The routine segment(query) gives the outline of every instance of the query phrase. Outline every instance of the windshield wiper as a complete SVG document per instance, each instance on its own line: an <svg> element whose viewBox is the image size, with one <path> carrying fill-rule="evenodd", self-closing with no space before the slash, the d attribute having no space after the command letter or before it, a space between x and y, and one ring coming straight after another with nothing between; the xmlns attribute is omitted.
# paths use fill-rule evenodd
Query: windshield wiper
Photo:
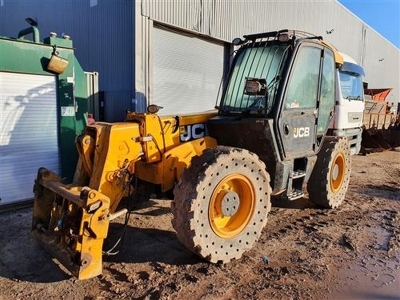
<svg viewBox="0 0 400 300"><path fill-rule="evenodd" d="M349 96L345 97L345 99L350 100L362 100L361 96Z"/></svg>

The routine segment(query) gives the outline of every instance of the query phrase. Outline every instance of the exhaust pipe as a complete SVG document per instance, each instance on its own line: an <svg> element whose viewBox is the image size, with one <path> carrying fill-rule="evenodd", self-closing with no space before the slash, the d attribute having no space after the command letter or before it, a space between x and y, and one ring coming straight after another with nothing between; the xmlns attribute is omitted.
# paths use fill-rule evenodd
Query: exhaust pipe
<svg viewBox="0 0 400 300"><path fill-rule="evenodd" d="M31 27L21 30L18 34L18 39L24 39L25 36L31 34L33 35L33 39L34 43L39 43L40 41L39 31L37 27L38 23L31 18L27 18L25 19L31 26Z"/></svg>

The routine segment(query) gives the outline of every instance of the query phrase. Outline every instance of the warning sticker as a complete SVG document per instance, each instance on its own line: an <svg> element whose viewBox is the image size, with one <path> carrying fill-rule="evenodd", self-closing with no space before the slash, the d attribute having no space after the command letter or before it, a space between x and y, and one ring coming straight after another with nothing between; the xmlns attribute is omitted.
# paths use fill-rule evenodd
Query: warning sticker
<svg viewBox="0 0 400 300"><path fill-rule="evenodd" d="M61 109L61 115L62 117L67 116L75 116L75 110L73 106L62 106Z"/></svg>

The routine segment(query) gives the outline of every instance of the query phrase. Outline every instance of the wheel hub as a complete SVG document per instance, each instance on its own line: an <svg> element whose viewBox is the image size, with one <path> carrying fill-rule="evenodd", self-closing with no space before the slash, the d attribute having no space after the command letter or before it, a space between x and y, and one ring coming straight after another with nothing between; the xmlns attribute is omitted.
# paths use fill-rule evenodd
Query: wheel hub
<svg viewBox="0 0 400 300"><path fill-rule="evenodd" d="M245 175L234 173L222 178L216 186L211 196L208 216L209 218L209 222L214 233L223 238L232 238L237 235L245 229L254 213L255 205L255 192L254 187L250 180Z"/></svg>
<svg viewBox="0 0 400 300"><path fill-rule="evenodd" d="M226 193L222 199L221 204L221 210L224 216L232 216L237 212L239 207L240 201L239 195L235 192L234 191L230 191Z"/></svg>

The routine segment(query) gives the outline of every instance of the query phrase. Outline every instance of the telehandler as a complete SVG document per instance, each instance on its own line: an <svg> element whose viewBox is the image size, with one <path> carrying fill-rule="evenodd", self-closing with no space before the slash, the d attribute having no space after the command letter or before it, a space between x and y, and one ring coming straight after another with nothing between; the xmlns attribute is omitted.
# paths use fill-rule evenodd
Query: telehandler
<svg viewBox="0 0 400 300"><path fill-rule="evenodd" d="M178 238L188 249L208 261L225 263L238 258L256 242L267 222L271 196L276 195L292 200L303 197L306 189L311 201L325 208L336 208L342 203L348 187L350 176L350 149L347 137L327 136L328 126L334 114L338 80L337 73L343 62L341 55L320 37L299 31L282 30L244 36L233 41L236 51L228 77L223 86L221 100L215 110L189 115L159 116L157 105L150 105L146 113L127 112L126 122L115 123L97 122L86 127L85 132L75 139L79 157L73 183L65 184L57 174L45 168L39 168L34 187L34 202L32 235L45 247L75 276L81 280L102 274L103 241L107 236L110 221L127 212L127 208L119 209L120 199L133 193L134 198L148 197L147 188L154 185L164 192L173 190L174 198L171 205L173 217L172 223Z"/></svg>

